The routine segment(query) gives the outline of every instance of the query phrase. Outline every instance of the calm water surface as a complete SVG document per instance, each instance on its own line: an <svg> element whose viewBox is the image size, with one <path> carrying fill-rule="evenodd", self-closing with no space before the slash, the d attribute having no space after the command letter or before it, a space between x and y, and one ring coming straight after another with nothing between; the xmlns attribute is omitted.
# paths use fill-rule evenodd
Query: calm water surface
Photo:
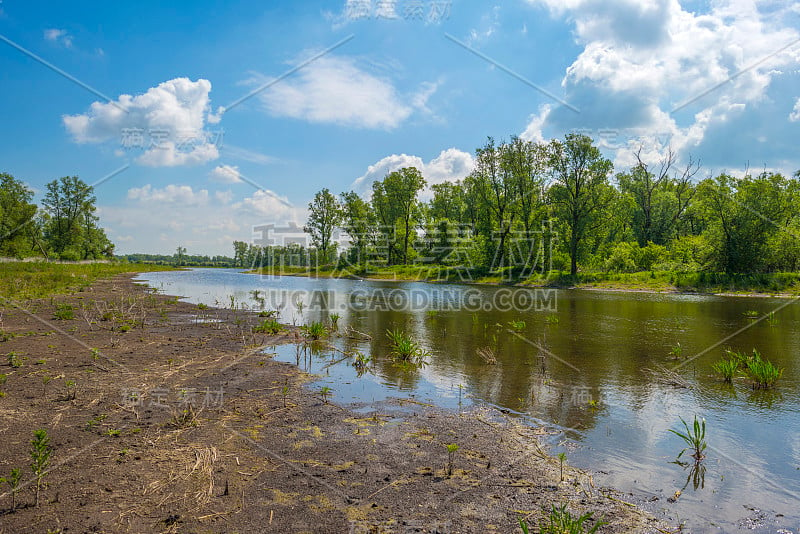
<svg viewBox="0 0 800 534"><path fill-rule="evenodd" d="M372 341L334 340L340 349L359 350L373 357L373 370L359 378L347 363L324 367L337 356L329 351L305 355L292 345L268 349L278 357L319 375L337 402L365 405L390 397L411 397L454 409L474 403L488 403L506 409L531 424L544 423L561 431L550 440L554 452L566 451L568 463L596 471L595 480L645 498L660 497L649 505L652 512L685 521L692 532L729 532L745 528L759 532L800 531L800 305L786 299L626 293L568 290L540 296L539 305L555 305L555 310L484 309L485 303L535 303L532 289L256 276L232 270L198 269L190 271L145 273L138 278L169 294L181 295L191 302L230 307L232 296L237 306L280 308L282 322L302 324L340 314L340 330L348 326L372 336ZM756 347L765 358L786 369L775 391L755 392L742 380L734 386L722 384L714 377L710 366L722 357L725 348L749 351ZM706 418L708 447L704 474L672 463L683 446L681 440L667 430L696 415ZM397 327L411 333L431 352L428 365L416 371L401 371L389 361L386 331ZM645 371L660 366L672 367L689 360L677 370L691 387L680 388L659 384ZM486 365L476 351L488 347L495 353L497 365ZM755 322L744 314L754 310L761 316L775 310L774 320ZM684 359L676 360L669 352L680 342ZM681 487L684 493L675 504L665 500ZM524 321L515 335L509 327L510 321ZM305 304L302 310L293 303L299 299Z"/></svg>

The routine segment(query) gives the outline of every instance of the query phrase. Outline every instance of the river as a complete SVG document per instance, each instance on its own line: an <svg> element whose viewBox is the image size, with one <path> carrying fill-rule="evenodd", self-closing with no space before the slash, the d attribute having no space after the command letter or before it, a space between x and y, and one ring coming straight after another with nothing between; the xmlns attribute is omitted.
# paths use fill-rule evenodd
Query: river
<svg viewBox="0 0 800 534"><path fill-rule="evenodd" d="M359 377L347 361L325 368L332 358L330 351L301 356L294 344L266 349L279 359L297 364L320 377L338 403L364 408L387 397L410 397L458 411L476 403L493 405L528 424L544 424L554 431L548 438L553 453L565 452L569 464L595 471L595 481L653 501L645 506L658 516L685 522L692 532L726 532L744 528L757 532L800 532L800 308L792 299L573 290L537 290L525 288L259 276L228 269L195 269L186 271L144 273L137 278L165 292L199 304L279 309L281 322L301 325L316 321L330 322L331 314L339 314L338 331L351 327L373 338L367 341L335 336L332 341L340 350L358 350L372 357L372 370ZM755 392L744 377L725 385L712 371L711 365L723 357L725 348L750 352L754 348L784 371L775 389ZM706 420L708 449L702 473L674 462L684 443L668 429L680 429L680 417L690 422L695 415ZM403 371L391 362L386 330L404 329L429 351L427 366ZM650 371L666 368L679 374L686 387L677 387L655 379ZM488 365L478 352L494 354L496 364ZM680 488L683 494L673 504L666 501Z"/></svg>

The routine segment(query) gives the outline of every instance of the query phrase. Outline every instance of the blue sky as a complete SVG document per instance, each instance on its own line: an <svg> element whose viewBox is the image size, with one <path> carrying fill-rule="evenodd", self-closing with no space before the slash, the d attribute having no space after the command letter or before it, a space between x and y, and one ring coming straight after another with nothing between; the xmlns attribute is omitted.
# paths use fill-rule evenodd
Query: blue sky
<svg viewBox="0 0 800 534"><path fill-rule="evenodd" d="M76 174L95 187L102 222L120 252L172 252L181 244L191 253L232 254L232 240L251 240L253 225L304 220L306 204L318 189L368 191L370 182L401 166L418 165L430 183L463 178L470 171L474 150L489 136L546 140L576 130L593 136L620 171L630 167L636 148L653 161L669 146L682 158L701 159L704 174L766 168L791 174L800 168L800 7L790 2L639 0L511 0L501 4L438 0L344 0L325 2L204 2L66 3L4 0L0 4L0 171L11 173L39 191L53 178Z"/></svg>

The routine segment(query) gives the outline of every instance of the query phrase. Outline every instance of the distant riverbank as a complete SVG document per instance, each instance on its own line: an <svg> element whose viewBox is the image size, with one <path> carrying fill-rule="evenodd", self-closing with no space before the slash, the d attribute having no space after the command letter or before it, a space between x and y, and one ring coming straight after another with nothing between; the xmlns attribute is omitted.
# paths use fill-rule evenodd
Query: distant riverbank
<svg viewBox="0 0 800 534"><path fill-rule="evenodd" d="M264 268L253 270L252 274L333 278L343 278L388 281L491 285L505 285L519 287L535 287L635 292L704 294L727 296L755 296L788 297L800 295L800 273L731 274L707 272L675 272L665 271L626 273L580 273L574 276L561 272L551 272L548 276L536 275L525 277L515 277L464 268L414 265L384 267L366 270L338 269L327 267L318 268L296 267Z"/></svg>

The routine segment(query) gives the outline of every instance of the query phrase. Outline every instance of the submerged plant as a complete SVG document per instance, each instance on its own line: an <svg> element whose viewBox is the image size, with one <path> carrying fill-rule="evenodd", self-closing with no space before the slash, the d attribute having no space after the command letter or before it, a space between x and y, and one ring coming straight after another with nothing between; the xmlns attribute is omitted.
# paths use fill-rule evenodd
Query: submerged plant
<svg viewBox="0 0 800 534"><path fill-rule="evenodd" d="M560 323L559 322L559 317L556 315L548 315L545 319L545 323L548 324L552 325Z"/></svg>
<svg viewBox="0 0 800 534"><path fill-rule="evenodd" d="M759 316L759 312L755 310L746 310L742 315L750 319L754 319L758 317Z"/></svg>
<svg viewBox="0 0 800 534"><path fill-rule="evenodd" d="M34 438L31 442L31 447L30 456L32 461L31 468L36 479L35 496L35 506L39 506L40 496L40 491L43 485L43 479L46 474L49 463L52 450L49 445L49 438L45 429L34 430Z"/></svg>
<svg viewBox="0 0 800 534"><path fill-rule="evenodd" d="M774 327L778 325L779 324L779 320L775 317L775 313L774 312L770 312L767 317L766 321L769 326Z"/></svg>
<svg viewBox="0 0 800 534"><path fill-rule="evenodd" d="M669 353L671 357L678 359L680 359L683 355L683 348L680 342L679 342L674 345L671 348Z"/></svg>
<svg viewBox="0 0 800 534"><path fill-rule="evenodd" d="M341 317L341 315L337 313L332 313L329 318L330 320L332 330L337 331L338 329L338 322Z"/></svg>
<svg viewBox="0 0 800 534"><path fill-rule="evenodd" d="M698 462L702 461L705 456L703 451L708 447L705 440L706 428L705 418L699 421L695 415L693 425L691 429L683 418L680 419L685 429L685 433L677 430L670 429L668 430L683 439L687 446L678 454L678 459L688 450L693 451L691 456Z"/></svg>
<svg viewBox="0 0 800 534"><path fill-rule="evenodd" d="M357 352L352 364L360 377L368 368L369 364L371 361L371 357L367 356L360 352Z"/></svg>
<svg viewBox="0 0 800 534"><path fill-rule="evenodd" d="M526 326L526 322L523 320L513 320L508 323L512 330L516 332L520 332L524 330Z"/></svg>
<svg viewBox="0 0 800 534"><path fill-rule="evenodd" d="M496 364L497 360L494 352L491 347L484 347L476 350L477 355L487 364L492 365Z"/></svg>
<svg viewBox="0 0 800 534"><path fill-rule="evenodd" d="M591 511L574 518L568 510L565 503L560 508L553 505L546 522L540 524L540 534L594 534L602 525L608 524L601 520L596 521L593 526L587 528L586 522L592 520L593 514Z"/></svg>
<svg viewBox="0 0 800 534"><path fill-rule="evenodd" d="M751 379L753 389L768 389L774 386L778 379L780 379L783 373L783 368L776 366L767 360L764 360L758 350L753 349L751 355L740 351L733 351L729 350L725 352L731 359L736 361L745 371Z"/></svg>

